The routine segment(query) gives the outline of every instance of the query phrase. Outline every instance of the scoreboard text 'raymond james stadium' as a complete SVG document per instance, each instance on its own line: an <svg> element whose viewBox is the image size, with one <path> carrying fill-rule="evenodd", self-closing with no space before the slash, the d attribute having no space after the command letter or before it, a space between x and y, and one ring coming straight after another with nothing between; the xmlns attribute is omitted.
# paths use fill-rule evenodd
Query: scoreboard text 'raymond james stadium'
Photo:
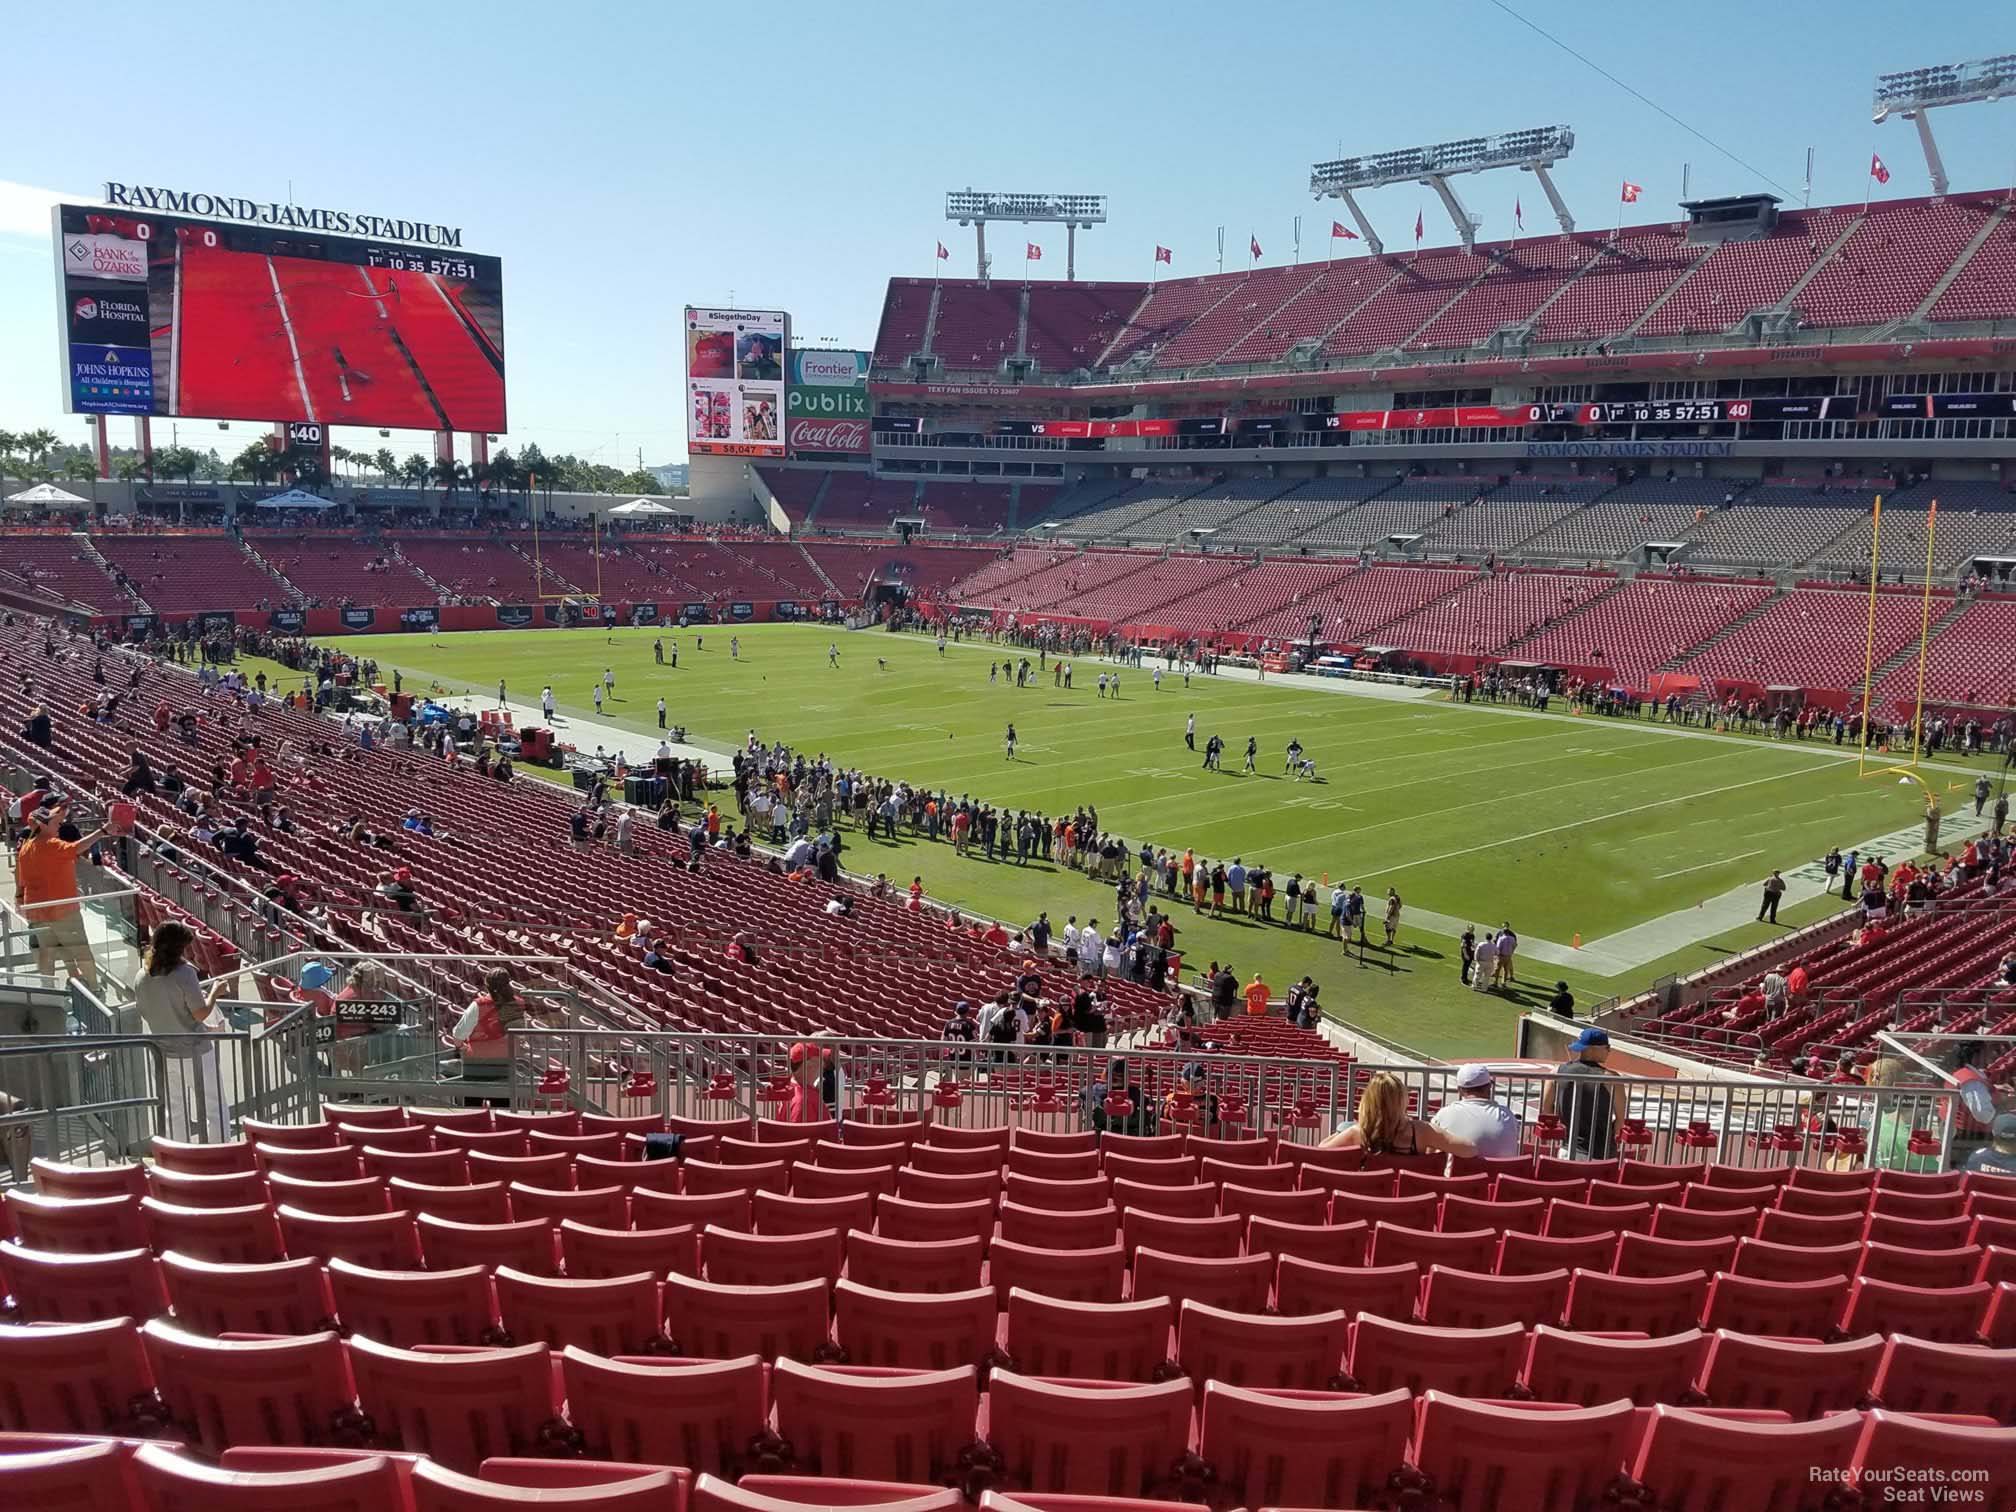
<svg viewBox="0 0 2016 1512"><path fill-rule="evenodd" d="M244 197L175 190L105 181L103 198L108 206L206 218L223 218L266 226L285 227L454 248L462 247L462 228L356 212L305 207Z"/></svg>

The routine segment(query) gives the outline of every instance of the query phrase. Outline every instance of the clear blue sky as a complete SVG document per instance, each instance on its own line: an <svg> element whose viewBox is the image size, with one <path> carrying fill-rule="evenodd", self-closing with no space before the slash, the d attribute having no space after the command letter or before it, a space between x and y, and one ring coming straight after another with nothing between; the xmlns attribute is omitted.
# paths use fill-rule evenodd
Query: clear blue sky
<svg viewBox="0 0 2016 1512"><path fill-rule="evenodd" d="M1174 248L1176 275L1214 270L1217 226L1226 226L1230 267L1255 233L1269 263L1290 259L1293 217L1304 216L1304 257L1323 255L1331 211L1306 193L1312 160L1561 121L1579 142L1558 180L1585 228L1613 223L1620 179L1647 187L1638 221L1668 217L1688 162L1697 196L1770 187L1483 0L1420 0L1415 6L1029 3L979 9L834 1L747 7L298 0L289 6L185 0L169 8L114 1L81 18L52 6L15 7L6 22L5 113L0 135L0 426L83 438L82 421L61 414L46 190L94 199L104 179L251 195L348 208L464 226L466 246L504 258L512 446L529 441L624 466L684 458L680 306L717 300L790 310L800 340L869 345L889 275L930 275L939 237L955 252L947 272L971 274L971 237L941 220L948 187L1106 192L1112 220L1080 239L1081 278L1145 279L1155 242ZM1929 192L1910 126L1869 122L1876 73L2016 51L2016 11L1985 5L1900 6L1893 1L1624 7L1518 0L1521 11L1799 196L1807 146L1818 148L1814 203L1859 200L1872 149L1895 171L1886 195ZM1956 188L2008 187L2016 173L2016 101L1947 112L1940 135ZM1531 229L1546 228L1530 178L1506 175L1463 184L1490 237L1508 235L1515 192ZM1426 206L1430 245L1452 238L1428 191L1404 186L1365 197L1391 245L1409 245L1416 206ZM1018 273L1019 228L1002 226L997 265ZM1044 273L1062 276L1062 231L1048 229ZM245 442L198 424L199 444Z"/></svg>

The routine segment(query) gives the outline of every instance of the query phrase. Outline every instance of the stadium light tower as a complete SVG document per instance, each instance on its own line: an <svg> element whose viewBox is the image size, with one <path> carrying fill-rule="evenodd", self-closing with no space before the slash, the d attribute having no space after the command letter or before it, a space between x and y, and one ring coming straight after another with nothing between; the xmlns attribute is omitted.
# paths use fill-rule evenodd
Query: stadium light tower
<svg viewBox="0 0 2016 1512"><path fill-rule="evenodd" d="M1551 126L1318 163L1311 169L1310 188L1316 198L1341 198L1370 250L1377 255L1385 250L1353 194L1358 190L1414 181L1433 188L1444 205L1466 250L1472 250L1480 221L1467 210L1449 181L1453 175L1509 168L1532 172L1538 179L1564 233L1574 231L1574 221L1548 171L1572 150L1575 136L1568 126Z"/></svg>
<svg viewBox="0 0 2016 1512"><path fill-rule="evenodd" d="M1107 198L1102 194L1008 193L977 191L969 189L947 192L945 219L976 228L977 275L982 282L988 281L989 270L984 231L989 219L1024 223L1061 223L1067 228L1067 281L1075 281L1075 232L1107 221Z"/></svg>
<svg viewBox="0 0 2016 1512"><path fill-rule="evenodd" d="M1894 114L1915 123L1935 194L1943 196L1949 192L1948 177L1930 125L1930 111L1939 107L1992 101L2016 94L2016 55L2002 55L1985 59L1882 75L1876 79L1873 101L1873 120L1879 125Z"/></svg>

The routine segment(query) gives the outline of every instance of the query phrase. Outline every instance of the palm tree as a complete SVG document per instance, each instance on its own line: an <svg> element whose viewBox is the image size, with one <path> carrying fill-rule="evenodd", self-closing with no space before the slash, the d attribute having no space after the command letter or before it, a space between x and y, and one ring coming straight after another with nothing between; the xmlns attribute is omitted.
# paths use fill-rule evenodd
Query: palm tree
<svg viewBox="0 0 2016 1512"><path fill-rule="evenodd" d="M400 477L407 486L417 489L424 505L428 484L432 474L431 466L423 455L417 452L409 455L401 466Z"/></svg>
<svg viewBox="0 0 2016 1512"><path fill-rule="evenodd" d="M399 477L399 465L394 455L389 448L379 448L371 460L382 482L389 486Z"/></svg>
<svg viewBox="0 0 2016 1512"><path fill-rule="evenodd" d="M130 483L143 479L146 475L146 464L138 454L123 456L115 465L115 474L120 481Z"/></svg>
<svg viewBox="0 0 2016 1512"><path fill-rule="evenodd" d="M94 462L87 455L77 454L66 459L62 472L65 481L92 482L97 479L97 470Z"/></svg>
<svg viewBox="0 0 2016 1512"><path fill-rule="evenodd" d="M49 451L57 445L58 437L52 432L44 427L20 435L15 438L17 446L26 454L31 466L40 468Z"/></svg>
<svg viewBox="0 0 2016 1512"><path fill-rule="evenodd" d="M13 464L15 456L19 448L19 437L11 431L0 429L0 477L6 476Z"/></svg>
<svg viewBox="0 0 2016 1512"><path fill-rule="evenodd" d="M451 458L441 458L434 463L431 470L432 477L440 484L447 500L453 500L461 487L469 481L469 470L459 460Z"/></svg>

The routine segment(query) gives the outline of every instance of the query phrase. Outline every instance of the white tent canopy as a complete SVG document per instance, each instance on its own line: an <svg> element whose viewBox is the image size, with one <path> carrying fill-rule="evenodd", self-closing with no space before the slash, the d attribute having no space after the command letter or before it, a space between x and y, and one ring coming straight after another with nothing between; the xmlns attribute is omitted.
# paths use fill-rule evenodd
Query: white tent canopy
<svg viewBox="0 0 2016 1512"><path fill-rule="evenodd" d="M7 498L7 504L33 509L90 509L90 501L52 484L42 483Z"/></svg>
<svg viewBox="0 0 2016 1512"><path fill-rule="evenodd" d="M335 507L334 502L300 489L291 489L282 493L256 501L256 508L312 509L323 510Z"/></svg>
<svg viewBox="0 0 2016 1512"><path fill-rule="evenodd" d="M676 512L671 507L653 500L639 497L611 508L608 513L613 516L638 516L669 515Z"/></svg>

